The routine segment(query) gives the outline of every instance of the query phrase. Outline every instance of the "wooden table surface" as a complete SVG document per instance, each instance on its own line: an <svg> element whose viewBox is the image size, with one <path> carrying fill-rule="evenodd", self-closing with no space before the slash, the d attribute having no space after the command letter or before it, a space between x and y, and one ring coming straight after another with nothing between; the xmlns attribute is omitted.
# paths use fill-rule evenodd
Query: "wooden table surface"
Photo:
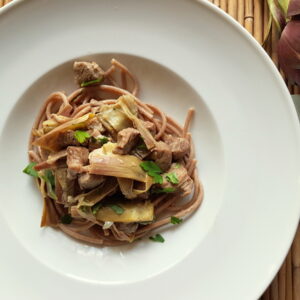
<svg viewBox="0 0 300 300"><path fill-rule="evenodd" d="M260 300L300 300L300 228L299 226L292 246L282 266L270 285L262 296ZM269 11L267 5L267 0L207 0L219 7L234 18L251 33L261 45L267 36L269 17ZM272 59L275 65L279 68L277 58L276 47L278 39L278 35L273 25L268 40L264 44L265 49ZM300 94L300 87L291 85L286 81L291 94ZM2 7L13 0L0 0L0 7ZM228 300L226 299L219 299L222 300Z"/></svg>

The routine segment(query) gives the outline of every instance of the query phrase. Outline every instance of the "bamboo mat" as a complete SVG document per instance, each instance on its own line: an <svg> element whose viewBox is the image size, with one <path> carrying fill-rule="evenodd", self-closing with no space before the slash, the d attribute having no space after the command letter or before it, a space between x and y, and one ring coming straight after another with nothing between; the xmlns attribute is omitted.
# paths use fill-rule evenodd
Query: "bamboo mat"
<svg viewBox="0 0 300 300"><path fill-rule="evenodd" d="M273 281L259 300L300 300L300 225L292 246L281 268L273 280ZM233 17L251 33L261 45L268 33L269 11L267 5L267 0L208 0L216 5ZM275 65L278 67L278 61L276 51L278 37L273 25L268 41L263 45L266 51L272 59ZM300 94L300 87L289 85L287 84L291 94ZM0 0L0 7L1 7L13 0Z"/></svg>

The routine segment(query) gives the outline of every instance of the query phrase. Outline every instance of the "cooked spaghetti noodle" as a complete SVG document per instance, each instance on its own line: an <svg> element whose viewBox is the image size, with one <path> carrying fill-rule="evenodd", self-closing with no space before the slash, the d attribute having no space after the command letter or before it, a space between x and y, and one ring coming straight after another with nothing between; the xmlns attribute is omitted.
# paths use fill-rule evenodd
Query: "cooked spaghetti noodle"
<svg viewBox="0 0 300 300"><path fill-rule="evenodd" d="M103 71L95 62L74 62L75 79L81 87L67 96L61 92L56 92L50 95L43 105L36 119L31 133L29 145L29 155L30 163L24 171L35 177L44 200L44 206L41 226L57 227L73 238L89 243L106 246L114 246L128 243L147 235L153 230L189 215L200 206L203 196L203 189L197 174L195 155L191 135L188 130L194 113L193 109L189 110L183 127L156 107L142 102L136 97L139 89L137 78L122 64L113 58L109 70Z"/></svg>

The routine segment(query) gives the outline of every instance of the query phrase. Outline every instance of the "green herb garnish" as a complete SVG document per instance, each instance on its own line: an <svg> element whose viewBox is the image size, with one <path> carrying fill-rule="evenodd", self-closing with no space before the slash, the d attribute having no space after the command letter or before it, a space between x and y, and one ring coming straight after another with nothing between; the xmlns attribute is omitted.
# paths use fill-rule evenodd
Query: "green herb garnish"
<svg viewBox="0 0 300 300"><path fill-rule="evenodd" d="M71 215L70 214L66 214L61 217L61 222L64 224L71 224L71 223L73 219Z"/></svg>
<svg viewBox="0 0 300 300"><path fill-rule="evenodd" d="M181 167L180 163L176 163L175 166L176 169Z"/></svg>
<svg viewBox="0 0 300 300"><path fill-rule="evenodd" d="M154 236L149 237L149 238L151 241L163 243L165 240L162 236L163 235L157 234Z"/></svg>
<svg viewBox="0 0 300 300"><path fill-rule="evenodd" d="M113 204L108 206L116 213L116 214L121 215L124 213L124 210L121 206Z"/></svg>
<svg viewBox="0 0 300 300"><path fill-rule="evenodd" d="M102 145L106 144L109 140L108 137L104 136L101 137L97 139L101 142Z"/></svg>
<svg viewBox="0 0 300 300"><path fill-rule="evenodd" d="M180 218L174 217L176 216L171 216L171 218L170 219L172 224L178 224L182 223L183 220Z"/></svg>
<svg viewBox="0 0 300 300"><path fill-rule="evenodd" d="M38 173L34 168L37 163L36 162L32 162L28 164L23 171L23 173L27 174L34 177L39 177Z"/></svg>
<svg viewBox="0 0 300 300"><path fill-rule="evenodd" d="M154 183L157 183L162 184L163 182L163 178L160 174L162 173L162 171L159 166L152 161L145 161L141 163L140 166L149 176L153 177L154 181Z"/></svg>
<svg viewBox="0 0 300 300"><path fill-rule="evenodd" d="M172 187L168 188L154 189L153 190L152 188L151 193L155 194L166 193L172 193L176 191L176 189L174 188L170 188Z"/></svg>
<svg viewBox="0 0 300 300"><path fill-rule="evenodd" d="M101 83L103 79L103 77L93 80L89 81L86 81L81 83L81 87L84 87L92 85L92 84Z"/></svg>
<svg viewBox="0 0 300 300"><path fill-rule="evenodd" d="M49 197L55 200L57 200L57 197L54 191L55 189L55 179L53 174L51 170L47 169L43 171L42 175L39 175L39 177L45 181L47 188L47 192Z"/></svg>
<svg viewBox="0 0 300 300"><path fill-rule="evenodd" d="M53 174L51 170L47 169L44 171L44 175L41 177L46 181L44 182L49 182L54 189L55 187L55 179Z"/></svg>
<svg viewBox="0 0 300 300"><path fill-rule="evenodd" d="M163 177L159 174L155 172L150 171L148 172L147 172L150 177L151 175L152 179L153 177L154 183L162 184L163 182Z"/></svg>
<svg viewBox="0 0 300 300"><path fill-rule="evenodd" d="M153 221L147 221L143 222L139 222L139 224L145 226L153 223Z"/></svg>
<svg viewBox="0 0 300 300"><path fill-rule="evenodd" d="M53 174L51 170L47 169L42 172L37 172L34 168L34 166L38 163L34 162L32 162L27 165L27 166L23 171L24 173L34 177L39 178L45 181L47 188L47 193L49 197L55 200L57 200L57 197L54 191L55 189L55 179Z"/></svg>
<svg viewBox="0 0 300 300"><path fill-rule="evenodd" d="M162 172L162 171L158 165L152 161L143 161L140 165L143 170L147 172L163 173Z"/></svg>
<svg viewBox="0 0 300 300"><path fill-rule="evenodd" d="M178 184L179 182L178 178L176 174L177 173L170 173L166 174L166 177L167 181L173 184Z"/></svg>
<svg viewBox="0 0 300 300"><path fill-rule="evenodd" d="M95 204L92 208L92 214L95 216L103 205L102 204L100 201L99 203Z"/></svg>
<svg viewBox="0 0 300 300"><path fill-rule="evenodd" d="M89 133L85 131L77 130L76 130L74 134L74 135L78 142L82 144L83 143L87 140L86 139L91 137Z"/></svg>
<svg viewBox="0 0 300 300"><path fill-rule="evenodd" d="M87 214L90 213L90 207L88 206L83 205L85 206L80 206L80 209L82 212Z"/></svg>
<svg viewBox="0 0 300 300"><path fill-rule="evenodd" d="M137 145L136 149L141 150L148 150L146 145L143 140L141 143Z"/></svg>

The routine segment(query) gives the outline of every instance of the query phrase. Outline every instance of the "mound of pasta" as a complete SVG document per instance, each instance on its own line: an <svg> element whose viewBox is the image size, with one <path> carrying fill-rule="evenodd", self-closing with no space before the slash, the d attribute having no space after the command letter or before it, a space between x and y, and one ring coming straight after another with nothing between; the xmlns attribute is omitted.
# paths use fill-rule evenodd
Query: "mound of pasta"
<svg viewBox="0 0 300 300"><path fill-rule="evenodd" d="M188 110L185 124L181 126L158 108L150 104L143 103L137 96L139 88L135 76L122 64L113 58L110 67L105 71L95 62L75 61L73 66L76 84L80 87L69 95L62 92L56 92L50 95L43 105L36 119L30 136L29 149L29 164L23 171L35 178L44 201L41 225L59 228L68 235L83 242L106 246L111 246L129 243L164 225L181 223L183 217L190 215L200 206L203 196L203 190L197 174L195 156L189 126L194 113L193 109ZM157 234L152 240L164 242L161 235Z"/></svg>

